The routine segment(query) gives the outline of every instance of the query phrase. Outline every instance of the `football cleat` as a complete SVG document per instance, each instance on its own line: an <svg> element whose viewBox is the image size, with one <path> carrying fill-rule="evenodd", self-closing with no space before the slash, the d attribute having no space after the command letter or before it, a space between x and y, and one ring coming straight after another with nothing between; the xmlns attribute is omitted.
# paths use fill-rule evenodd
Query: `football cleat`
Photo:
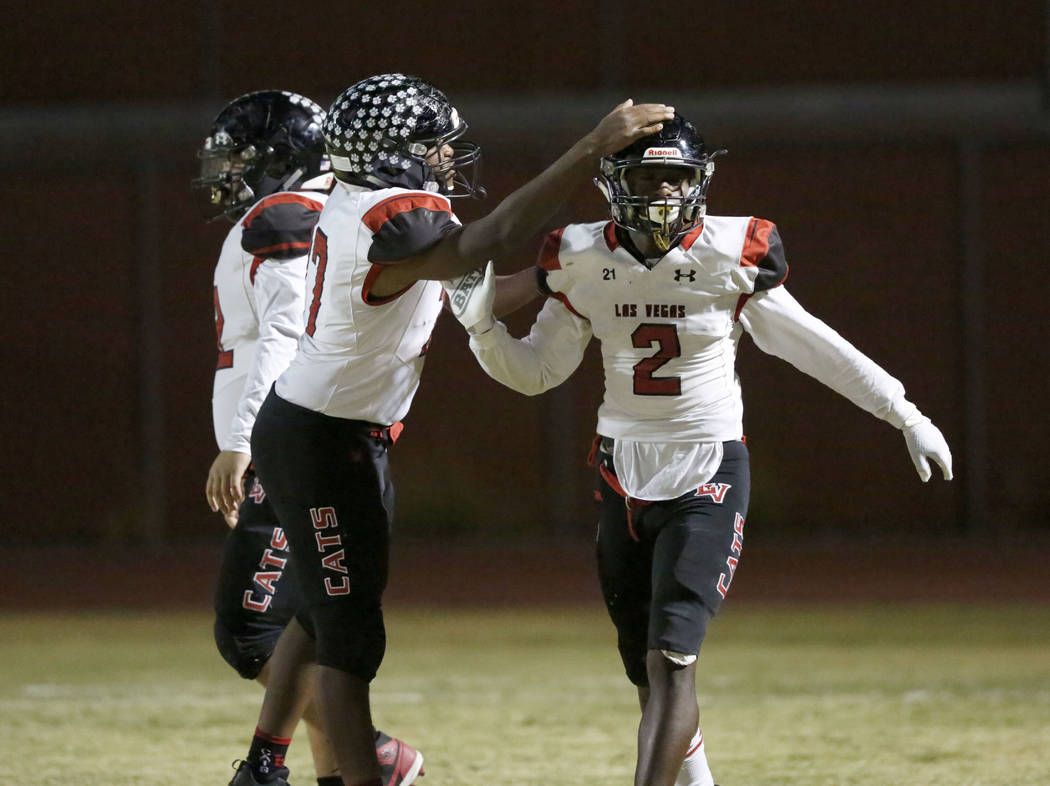
<svg viewBox="0 0 1050 786"><path fill-rule="evenodd" d="M376 743L376 752L380 767L383 786L409 786L415 781L417 777L425 774L422 769L423 761L423 755L403 742L382 732L377 732Z"/></svg>
<svg viewBox="0 0 1050 786"><path fill-rule="evenodd" d="M287 777L290 773L289 769L285 767L279 767L274 770L274 776L271 780L263 781L256 780L248 761L240 761L236 773L228 786L289 786Z"/></svg>

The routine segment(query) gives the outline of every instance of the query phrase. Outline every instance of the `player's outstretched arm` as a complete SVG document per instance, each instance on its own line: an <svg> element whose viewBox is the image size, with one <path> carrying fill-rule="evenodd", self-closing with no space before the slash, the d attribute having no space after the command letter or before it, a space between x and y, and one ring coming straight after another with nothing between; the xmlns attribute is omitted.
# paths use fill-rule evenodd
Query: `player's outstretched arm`
<svg viewBox="0 0 1050 786"><path fill-rule="evenodd" d="M660 104L635 104L629 99L614 109L588 134L537 177L505 198L489 215L463 228L458 237L450 238L451 253L469 259L480 255L484 259L497 258L516 248L541 228L550 219L572 191L593 174L601 157L616 152L640 137L659 131L664 121L673 118L674 108Z"/></svg>
<svg viewBox="0 0 1050 786"><path fill-rule="evenodd" d="M941 432L931 421L916 410L917 416L911 424L906 422L902 430L909 454L922 482L926 482L933 476L928 460L932 459L940 468L945 480L952 480L952 457L948 446Z"/></svg>
<svg viewBox="0 0 1050 786"><path fill-rule="evenodd" d="M600 157L617 151L639 138L660 130L664 121L673 118L674 108L661 104L635 104L630 99L614 109L590 132L535 178L506 197L491 213L476 221L450 231L437 243L414 258L390 267L383 272L384 291L393 291L421 279L440 280L452 279L484 265L488 260L505 256L542 229L545 222L553 216L576 186L588 179L597 168Z"/></svg>
<svg viewBox="0 0 1050 786"><path fill-rule="evenodd" d="M931 476L928 458L939 465L946 480L951 480L951 454L941 432L907 398L902 384L823 322L807 312L782 286L760 293L749 299L740 313L740 321L762 351L780 357L847 398L856 405L902 430L910 455L921 480L926 483Z"/></svg>
<svg viewBox="0 0 1050 786"><path fill-rule="evenodd" d="M495 296L492 310L495 317L500 319L524 306L539 297L540 293L537 287L536 269L533 265L506 276L496 276L495 283Z"/></svg>

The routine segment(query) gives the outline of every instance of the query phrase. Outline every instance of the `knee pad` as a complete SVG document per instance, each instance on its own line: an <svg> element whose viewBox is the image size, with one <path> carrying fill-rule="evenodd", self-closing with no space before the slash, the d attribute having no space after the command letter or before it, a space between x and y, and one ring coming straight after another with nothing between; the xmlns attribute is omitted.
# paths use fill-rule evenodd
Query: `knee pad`
<svg viewBox="0 0 1050 786"><path fill-rule="evenodd" d="M688 654L676 652L670 650L662 649L660 651L663 656L672 663L678 666L685 667L690 665L696 662L697 656L693 654Z"/></svg>
<svg viewBox="0 0 1050 786"><path fill-rule="evenodd" d="M317 664L334 668L368 681L374 678L385 654L386 640L385 629L381 607L377 604L360 605L349 601L338 602L311 608L312 627L317 643Z"/></svg>
<svg viewBox="0 0 1050 786"><path fill-rule="evenodd" d="M256 679L271 656L282 628L271 626L250 629L244 625L237 629L223 622L220 618L216 618L213 628L215 642L221 656L243 679Z"/></svg>

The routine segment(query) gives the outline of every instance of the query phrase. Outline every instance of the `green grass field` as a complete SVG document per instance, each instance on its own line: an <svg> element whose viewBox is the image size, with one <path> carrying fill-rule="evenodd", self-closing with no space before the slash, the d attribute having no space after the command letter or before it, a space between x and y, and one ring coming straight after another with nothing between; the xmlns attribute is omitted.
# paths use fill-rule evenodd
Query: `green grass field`
<svg viewBox="0 0 1050 786"><path fill-rule="evenodd" d="M1041 784L1050 784L1050 608L1046 606L776 607L741 604L725 609L711 629L701 659L700 702L710 762L722 786L790 784ZM471 784L631 784L638 705L623 675L602 609L471 611L394 608L388 610L390 647L372 696L377 724L421 749L427 758L424 786ZM262 691L236 677L213 651L207 614L90 614L0 616L0 741L0 782L20 785L90 786L226 784L232 773L228 763L245 754ZM289 754L295 786L314 783L303 734Z"/></svg>

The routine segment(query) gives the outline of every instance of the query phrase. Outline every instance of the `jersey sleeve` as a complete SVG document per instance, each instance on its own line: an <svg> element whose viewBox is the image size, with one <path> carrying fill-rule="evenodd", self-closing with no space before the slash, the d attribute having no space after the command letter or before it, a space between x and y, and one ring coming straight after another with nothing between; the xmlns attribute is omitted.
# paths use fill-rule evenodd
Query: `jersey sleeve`
<svg viewBox="0 0 1050 786"><path fill-rule="evenodd" d="M308 254L312 233L321 212L322 203L298 193L279 193L262 199L242 220L242 249L255 257L278 260L287 260Z"/></svg>
<svg viewBox="0 0 1050 786"><path fill-rule="evenodd" d="M571 282L567 272L562 268L560 256L564 227L550 233L546 236L539 252L536 267L537 287L542 294L560 301L571 313L582 319L587 319L576 310L572 304L566 291Z"/></svg>
<svg viewBox="0 0 1050 786"><path fill-rule="evenodd" d="M373 239L368 251L368 261L386 266L407 260L427 250L458 225L447 199L438 195L423 193L408 193L395 196L378 203L364 214L362 221L373 232Z"/></svg>
<svg viewBox="0 0 1050 786"><path fill-rule="evenodd" d="M297 350L298 338L303 329L303 316L305 292L306 256L301 256L296 260L283 262L271 260L263 261L256 270L253 280L253 296L259 320L258 329L259 335L240 399L237 404L228 437L220 448L250 454L250 436L259 409L272 384L290 363Z"/></svg>
<svg viewBox="0 0 1050 786"><path fill-rule="evenodd" d="M509 334L504 324L497 321L492 329L482 334L470 337L470 347L481 366L489 376L508 387L526 395L536 395L560 384L571 375L579 365L592 335L590 322L574 315L558 300L548 299L540 311L527 337L518 340Z"/></svg>
<svg viewBox="0 0 1050 786"><path fill-rule="evenodd" d="M900 428L918 409L906 399L903 385L825 323L805 310L783 286L752 296L741 310L739 318L741 324L762 351L780 357L848 399L862 409Z"/></svg>
<svg viewBox="0 0 1050 786"><path fill-rule="evenodd" d="M757 274L754 280L754 293L768 290L783 284L788 274L788 266L782 241L777 227L770 221L759 218L751 218L747 228L741 256L741 266L755 269Z"/></svg>

